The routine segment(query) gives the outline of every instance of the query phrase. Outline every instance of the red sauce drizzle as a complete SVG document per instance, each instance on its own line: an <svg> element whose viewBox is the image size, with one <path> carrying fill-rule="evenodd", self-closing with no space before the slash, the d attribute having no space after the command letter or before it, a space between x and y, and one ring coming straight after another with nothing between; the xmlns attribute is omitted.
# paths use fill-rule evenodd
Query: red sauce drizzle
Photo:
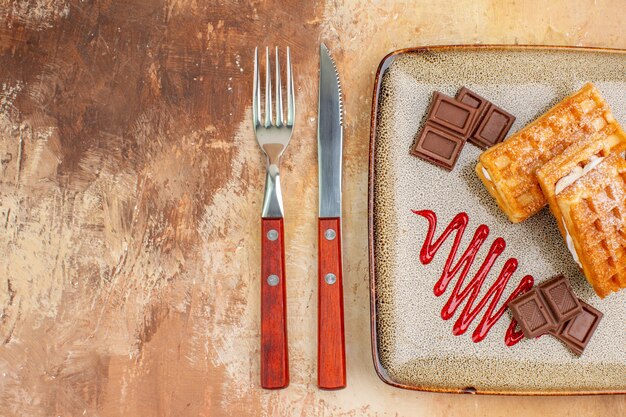
<svg viewBox="0 0 626 417"><path fill-rule="evenodd" d="M518 260L510 257L505 263L498 277L483 297L477 302L477 297L485 280L493 265L507 245L501 236L494 240L483 262L472 280L463 288L463 284L480 248L489 235L489 228L483 223L477 228L469 245L457 261L455 262L456 255L469 220L468 214L464 212L458 213L439 237L433 242L434 235L437 224L437 216L433 211L427 210L414 211L412 212L427 219L429 226L425 240L420 252L420 261L424 264L429 264L441 246L451 234L456 233L452 247L444 266L442 274L433 289L437 297L443 295L454 277L459 276L448 300L442 309L441 316L444 320L451 319L461 304L465 302L463 309L453 326L453 335L463 335L474 319L487 307L478 325L471 336L475 343L482 341L496 322L501 318L511 300L531 289L535 279L529 275L524 276L516 288L503 304L496 310L497 305L509 280L518 267ZM506 332L505 341L506 346L513 346L524 337L522 332L516 330L516 321L512 320Z"/></svg>

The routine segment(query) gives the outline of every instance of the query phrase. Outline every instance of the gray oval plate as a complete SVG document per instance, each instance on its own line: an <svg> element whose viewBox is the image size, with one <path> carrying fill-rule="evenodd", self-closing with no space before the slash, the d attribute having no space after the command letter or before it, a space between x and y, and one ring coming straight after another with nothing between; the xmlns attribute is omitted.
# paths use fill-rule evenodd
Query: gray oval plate
<svg viewBox="0 0 626 417"><path fill-rule="evenodd" d="M497 206L473 171L481 150L467 143L454 170L449 172L410 155L409 150L422 124L433 92L438 91L454 96L460 87L466 86L518 117L511 131L516 131L588 81L595 83L611 106L617 119L626 126L626 55L624 51L578 48L483 46L447 46L402 50L389 55L381 62L375 83L372 116L369 192L369 216L372 344L374 361L379 376L388 384L411 389L446 392L559 395L626 393L626 290L601 300L597 297L573 261L547 208L522 224L511 224ZM454 278L442 295L436 297L433 291L451 251L454 233L445 241L430 264L420 262L420 252L428 230L428 222L412 210L431 210L438 220L434 236L438 237L458 213L466 212L469 220L453 264L460 258L481 223L489 227L489 235L481 247L461 289L472 279L493 241L500 236L506 241L506 248L496 261L477 295L477 302L485 296L508 258L515 258L520 263L494 307L499 308L525 275L533 275L536 284L562 272L569 278L577 295L604 313L604 317L582 357L575 356L557 339L547 336L507 346L503 340L511 319L507 310L481 342L473 343L472 334L485 313L486 307L482 308L464 334L453 335L452 328L469 301L464 300L447 321L440 315L459 277ZM489 297L486 306L495 300Z"/></svg>

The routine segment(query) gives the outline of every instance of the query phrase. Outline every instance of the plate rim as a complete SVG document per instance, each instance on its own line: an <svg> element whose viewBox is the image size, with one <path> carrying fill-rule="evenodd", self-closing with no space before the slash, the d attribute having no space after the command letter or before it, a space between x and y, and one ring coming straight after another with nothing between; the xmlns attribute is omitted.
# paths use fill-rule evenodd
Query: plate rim
<svg viewBox="0 0 626 417"><path fill-rule="evenodd" d="M378 66L375 76L370 117L369 159L368 176L368 247L369 269L370 299L370 325L372 358L376 373L383 382L391 386L416 391L446 393L490 395L548 396L609 395L626 394L626 387L622 390L557 390L553 391L543 390L498 390L480 389L473 387L458 388L448 387L438 387L430 385L411 385L394 381L387 373L380 360L378 348L378 338L376 304L376 268L374 252L374 192L377 119L382 81L384 75L394 60L401 56L409 54L419 54L429 52L439 52L481 50L505 50L509 51L538 50L556 51L599 52L626 55L626 49L588 46L541 45L525 44L521 45L501 44L452 44L450 45L431 45L398 49L384 56Z"/></svg>

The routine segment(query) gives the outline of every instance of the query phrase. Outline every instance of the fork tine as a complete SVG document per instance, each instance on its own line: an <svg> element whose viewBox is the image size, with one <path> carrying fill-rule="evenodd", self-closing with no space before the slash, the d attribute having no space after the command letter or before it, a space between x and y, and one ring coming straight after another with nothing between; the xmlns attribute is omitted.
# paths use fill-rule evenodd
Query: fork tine
<svg viewBox="0 0 626 417"><path fill-rule="evenodd" d="M290 49L291 48L287 47L287 126L293 126L294 122L295 114L294 91L294 86L292 74L292 70L290 54Z"/></svg>
<svg viewBox="0 0 626 417"><path fill-rule="evenodd" d="M254 127L260 125L260 93L259 72L258 51L258 47L256 47L254 57L254 67L253 90L253 98L252 103L253 119L253 123Z"/></svg>
<svg viewBox="0 0 626 417"><path fill-rule="evenodd" d="M271 127L273 119L272 114L272 98L271 71L271 67L269 51L269 47L266 47L266 75L265 98L265 127Z"/></svg>
<svg viewBox="0 0 626 417"><path fill-rule="evenodd" d="M276 47L275 53L276 85L276 126L280 127L284 124L283 111L282 91L282 87L280 69L279 56L278 47Z"/></svg>

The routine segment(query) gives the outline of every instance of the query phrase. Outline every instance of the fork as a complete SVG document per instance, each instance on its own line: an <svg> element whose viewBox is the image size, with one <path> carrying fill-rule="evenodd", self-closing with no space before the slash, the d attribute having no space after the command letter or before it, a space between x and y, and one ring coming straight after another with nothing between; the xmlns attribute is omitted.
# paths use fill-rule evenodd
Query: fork
<svg viewBox="0 0 626 417"><path fill-rule="evenodd" d="M287 46L287 118L283 113L283 99L278 48L276 46L275 69L275 121L272 112L272 91L271 68L269 48L266 48L265 107L263 124L261 120L261 93L259 77L258 48L255 48L252 115L255 136L266 157L266 182L262 209L261 298L261 384L263 388L270 389L285 388L289 383L286 311L286 304L283 208L279 170L281 157L289 142L292 134L295 115L294 92L290 53Z"/></svg>

